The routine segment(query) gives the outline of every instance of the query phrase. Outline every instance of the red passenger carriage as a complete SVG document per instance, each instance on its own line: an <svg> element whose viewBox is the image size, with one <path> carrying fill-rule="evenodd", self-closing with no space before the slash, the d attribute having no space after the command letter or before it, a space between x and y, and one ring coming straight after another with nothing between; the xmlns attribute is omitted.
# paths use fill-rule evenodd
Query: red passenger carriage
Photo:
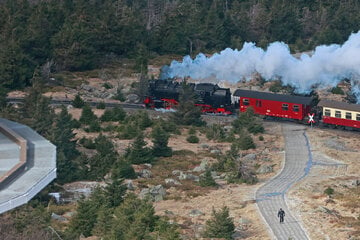
<svg viewBox="0 0 360 240"><path fill-rule="evenodd" d="M248 107L252 107L255 113L266 116L294 119L299 120L303 120L307 117L311 110L311 106L313 101L313 97L307 97L288 95L277 94L265 92L252 91L250 90L237 89L233 96L239 100L240 112L245 112Z"/></svg>

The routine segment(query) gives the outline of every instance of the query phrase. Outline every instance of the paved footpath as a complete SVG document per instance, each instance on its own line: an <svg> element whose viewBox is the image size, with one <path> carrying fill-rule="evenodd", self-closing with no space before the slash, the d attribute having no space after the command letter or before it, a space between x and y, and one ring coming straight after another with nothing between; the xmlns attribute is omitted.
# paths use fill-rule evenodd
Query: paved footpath
<svg viewBox="0 0 360 240"><path fill-rule="evenodd" d="M268 181L268 182L258 189L256 193L256 199L258 207L263 217L271 231L274 239L283 240L305 240L309 238L302 227L300 222L290 212L286 204L286 193L293 184L299 181L306 176L310 169L312 162L312 157L310 152L310 148L308 140L305 134L304 127L290 124L285 124L282 126L285 143L285 164L280 174ZM280 224L277 216L277 212L281 207L286 213L284 223Z"/></svg>

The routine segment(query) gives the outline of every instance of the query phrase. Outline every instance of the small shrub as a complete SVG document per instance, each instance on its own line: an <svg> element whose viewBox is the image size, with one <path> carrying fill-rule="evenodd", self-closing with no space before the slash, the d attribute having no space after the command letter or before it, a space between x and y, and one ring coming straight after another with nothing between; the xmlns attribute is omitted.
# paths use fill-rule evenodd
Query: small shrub
<svg viewBox="0 0 360 240"><path fill-rule="evenodd" d="M264 137L263 136L259 136L259 141L264 141Z"/></svg>
<svg viewBox="0 0 360 240"><path fill-rule="evenodd" d="M186 142L193 143L199 143L199 138L195 135L191 135L189 136L188 136L186 140L188 141Z"/></svg>
<svg viewBox="0 0 360 240"><path fill-rule="evenodd" d="M334 189L330 187L329 187L325 189L324 192L326 195L330 196L334 194Z"/></svg>
<svg viewBox="0 0 360 240"><path fill-rule="evenodd" d="M264 127L260 124L256 123L252 122L254 123L250 123L247 129L248 129L249 132L255 134L260 133L264 133Z"/></svg>
<svg viewBox="0 0 360 240"><path fill-rule="evenodd" d="M247 134L242 134L238 140L237 141L237 142L239 149L244 150L253 149L257 148L256 147L251 136Z"/></svg>
<svg viewBox="0 0 360 240"><path fill-rule="evenodd" d="M337 86L338 87L335 87L331 89L331 93L335 94L344 95L345 94L341 87Z"/></svg>
<svg viewBox="0 0 360 240"><path fill-rule="evenodd" d="M191 127L188 132L189 135L195 135L196 133L196 129L193 127Z"/></svg>

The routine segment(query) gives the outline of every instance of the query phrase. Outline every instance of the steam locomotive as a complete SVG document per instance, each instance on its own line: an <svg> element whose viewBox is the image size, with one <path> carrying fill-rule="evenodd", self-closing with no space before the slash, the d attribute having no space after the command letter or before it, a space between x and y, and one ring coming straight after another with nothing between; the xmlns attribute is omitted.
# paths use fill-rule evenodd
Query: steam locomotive
<svg viewBox="0 0 360 240"><path fill-rule="evenodd" d="M197 84L189 83L188 86L195 94L196 106L200 107L203 113L219 114L224 115L229 115L233 113L233 107L231 101L231 93L229 88L220 88L217 84L205 83L201 83ZM171 110L175 108L179 103L179 98L181 93L183 89L182 83L170 80L150 80L148 89L149 95L145 98L144 103L147 108L162 109Z"/></svg>
<svg viewBox="0 0 360 240"><path fill-rule="evenodd" d="M270 117L290 119L304 123L315 123L332 127L348 128L360 130L360 105L326 100L322 100L318 101L318 99L310 96L301 96L287 95L241 89L237 89L232 96L230 88L220 88L217 84L207 83L200 83L196 84L187 84L194 92L197 100L195 106L200 107L202 112L207 114L230 115L237 111L244 112L251 107L255 113L266 117ZM149 83L149 94L143 102L147 108L171 110L175 109L179 102L179 98L183 88L182 84L172 80L151 80Z"/></svg>

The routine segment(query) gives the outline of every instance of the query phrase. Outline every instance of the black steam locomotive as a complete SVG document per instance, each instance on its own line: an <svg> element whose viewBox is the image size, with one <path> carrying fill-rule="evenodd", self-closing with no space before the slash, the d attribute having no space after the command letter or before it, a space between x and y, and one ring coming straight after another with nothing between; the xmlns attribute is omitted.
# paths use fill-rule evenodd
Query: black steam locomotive
<svg viewBox="0 0 360 240"><path fill-rule="evenodd" d="M229 88L220 88L217 84L207 83L200 83L196 84L190 83L186 85L188 85L196 95L196 102L195 106L200 107L202 112L205 113L217 114L226 115L232 114L231 107L231 93ZM183 84L172 80L162 80L150 80L148 88L148 95L144 101L144 103L147 108L172 110L179 104L180 95L183 90Z"/></svg>

